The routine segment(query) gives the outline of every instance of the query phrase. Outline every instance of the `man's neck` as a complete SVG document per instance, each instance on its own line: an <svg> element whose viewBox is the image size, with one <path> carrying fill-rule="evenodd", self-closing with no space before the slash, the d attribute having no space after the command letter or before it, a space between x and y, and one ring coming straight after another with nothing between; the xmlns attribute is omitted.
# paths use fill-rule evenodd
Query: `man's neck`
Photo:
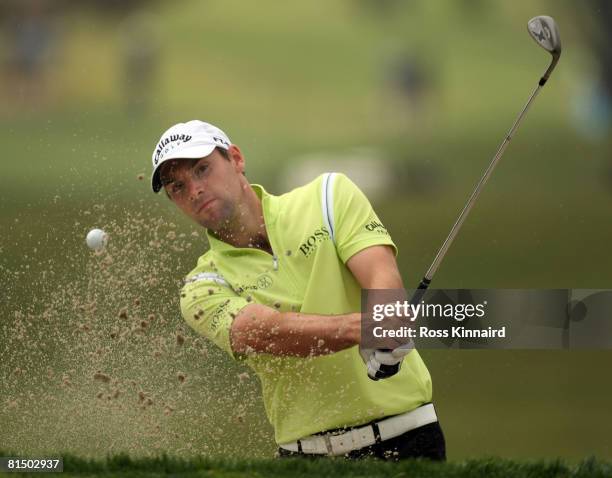
<svg viewBox="0 0 612 478"><path fill-rule="evenodd" d="M261 249L272 254L272 250L266 230L262 202L247 182L244 192L244 200L238 205L235 216L238 218L226 227L213 232L219 239L235 247L244 248L248 247Z"/></svg>

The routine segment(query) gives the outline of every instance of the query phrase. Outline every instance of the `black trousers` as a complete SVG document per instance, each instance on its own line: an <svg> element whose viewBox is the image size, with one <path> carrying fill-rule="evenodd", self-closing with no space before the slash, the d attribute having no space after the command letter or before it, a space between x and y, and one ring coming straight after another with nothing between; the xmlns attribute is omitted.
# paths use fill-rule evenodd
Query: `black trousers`
<svg viewBox="0 0 612 478"><path fill-rule="evenodd" d="M396 461L409 458L425 458L437 461L446 461L446 454L445 439L438 421L412 430L393 438L373 444L373 445L349 452L344 456L348 459L377 458L390 461ZM295 452L279 448L278 454L280 458L294 457L317 458L327 457L326 455L310 454Z"/></svg>

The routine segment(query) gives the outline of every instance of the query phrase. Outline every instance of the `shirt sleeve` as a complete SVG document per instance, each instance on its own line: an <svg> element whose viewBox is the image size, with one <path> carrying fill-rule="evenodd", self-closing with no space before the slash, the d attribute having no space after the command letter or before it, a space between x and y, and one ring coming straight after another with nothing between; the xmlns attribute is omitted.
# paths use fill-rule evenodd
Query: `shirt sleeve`
<svg viewBox="0 0 612 478"><path fill-rule="evenodd" d="M336 246L339 256L344 263L357 252L368 247L376 245L388 245L392 247L397 257L397 248L393 242L389 233L376 214L365 195L345 174L335 173L331 188L333 192L333 203L331 207L333 211L332 225Z"/></svg>
<svg viewBox="0 0 612 478"><path fill-rule="evenodd" d="M182 315L189 326L201 335L209 339L235 359L239 358L232 350L230 340L230 331L233 320L242 308L248 304L246 299L236 294L220 275L213 273L200 273L187 278L186 283L181 292L181 298L180 302Z"/></svg>

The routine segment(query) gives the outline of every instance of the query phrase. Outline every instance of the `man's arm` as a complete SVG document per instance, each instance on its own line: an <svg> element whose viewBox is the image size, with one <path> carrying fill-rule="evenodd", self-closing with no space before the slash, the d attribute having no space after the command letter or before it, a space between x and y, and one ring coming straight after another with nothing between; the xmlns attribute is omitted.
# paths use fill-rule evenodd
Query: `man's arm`
<svg viewBox="0 0 612 478"><path fill-rule="evenodd" d="M393 248L387 245L376 245L364 249L356 253L345 263L360 285L362 289L403 289L403 282L397 264Z"/></svg>
<svg viewBox="0 0 612 478"><path fill-rule="evenodd" d="M236 353L243 354L248 350L276 355L296 356L305 357L333 353L360 343L360 313L333 315L319 315L290 312L280 312L272 308L258 304L249 304L240 311L232 323L230 334L232 350ZM347 261L347 265L362 288L378 289L403 288L393 249L388 245L368 247L355 254Z"/></svg>
<svg viewBox="0 0 612 478"><path fill-rule="evenodd" d="M386 245L377 245L362 250L353 255L346 263L349 268L363 289L403 289L403 283L397 265L393 248ZM378 350L370 349L360 349L360 353L366 365L368 375L372 380L377 380L391 377L399 372L403 358L409 353L410 349L397 349L393 350L383 349Z"/></svg>
<svg viewBox="0 0 612 478"><path fill-rule="evenodd" d="M233 321L230 332L232 350L238 354L244 354L248 351L277 355L306 357L333 353L355 345L360 342L360 313L325 316L292 312L280 312L272 308L259 304L249 304L241 310Z"/></svg>

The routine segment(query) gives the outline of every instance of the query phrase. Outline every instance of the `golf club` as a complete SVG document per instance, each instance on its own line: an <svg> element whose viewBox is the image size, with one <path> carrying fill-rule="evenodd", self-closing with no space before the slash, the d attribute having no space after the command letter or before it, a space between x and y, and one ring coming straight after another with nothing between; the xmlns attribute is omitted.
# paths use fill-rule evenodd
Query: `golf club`
<svg viewBox="0 0 612 478"><path fill-rule="evenodd" d="M561 45L559 33L554 19L548 16L537 16L528 21L527 27L530 35L538 44L552 55L552 61L544 74L539 81L537 86L531 95L498 149L493 159L475 188L433 261L431 265L412 296L410 303L416 305L421 301L435 273L484 186L488 180L533 101L540 90L546 83L561 55ZM399 348L410 348L410 343Z"/></svg>

